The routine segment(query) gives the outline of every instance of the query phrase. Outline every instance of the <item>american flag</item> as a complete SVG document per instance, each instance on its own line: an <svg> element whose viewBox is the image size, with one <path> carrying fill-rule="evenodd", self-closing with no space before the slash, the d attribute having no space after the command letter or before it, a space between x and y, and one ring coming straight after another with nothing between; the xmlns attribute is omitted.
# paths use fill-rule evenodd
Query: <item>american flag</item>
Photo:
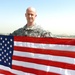
<svg viewBox="0 0 75 75"><path fill-rule="evenodd" d="M17 36L10 36L0 35L0 75L75 75L75 39L63 38L41 38L33 37Z"/></svg>

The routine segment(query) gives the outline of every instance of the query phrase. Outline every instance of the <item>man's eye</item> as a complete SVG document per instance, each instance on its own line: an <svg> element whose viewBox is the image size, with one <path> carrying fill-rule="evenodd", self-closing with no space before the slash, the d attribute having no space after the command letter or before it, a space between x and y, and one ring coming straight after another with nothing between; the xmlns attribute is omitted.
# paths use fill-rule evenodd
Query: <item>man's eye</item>
<svg viewBox="0 0 75 75"><path fill-rule="evenodd" d="M30 15L29 13L28 15Z"/></svg>
<svg viewBox="0 0 75 75"><path fill-rule="evenodd" d="M33 16L33 14L30 15Z"/></svg>

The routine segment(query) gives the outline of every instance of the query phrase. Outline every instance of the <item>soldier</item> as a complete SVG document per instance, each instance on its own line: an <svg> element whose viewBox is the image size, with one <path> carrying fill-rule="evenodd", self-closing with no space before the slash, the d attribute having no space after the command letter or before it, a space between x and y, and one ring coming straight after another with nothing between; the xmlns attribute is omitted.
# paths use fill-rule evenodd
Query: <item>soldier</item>
<svg viewBox="0 0 75 75"><path fill-rule="evenodd" d="M26 36L39 37L51 37L51 33L44 30L38 25L35 23L35 20L37 16L35 8L31 7L28 7L26 11L25 15L27 22L27 23L24 27L20 28L19 29L14 31L11 35L16 36Z"/></svg>

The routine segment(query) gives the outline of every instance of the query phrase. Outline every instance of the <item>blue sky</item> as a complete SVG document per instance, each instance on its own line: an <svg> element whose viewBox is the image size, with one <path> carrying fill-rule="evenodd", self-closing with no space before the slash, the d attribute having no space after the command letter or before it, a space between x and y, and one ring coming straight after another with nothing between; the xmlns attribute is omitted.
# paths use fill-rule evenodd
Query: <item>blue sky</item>
<svg viewBox="0 0 75 75"><path fill-rule="evenodd" d="M64 34L75 35L75 0L0 0L0 33L11 33L15 30L19 28L24 26L26 24L26 20L24 15L25 13L26 8L30 6L34 7L35 9L36 7L37 13L36 23L41 25L44 29L49 31L53 33L51 34Z"/></svg>

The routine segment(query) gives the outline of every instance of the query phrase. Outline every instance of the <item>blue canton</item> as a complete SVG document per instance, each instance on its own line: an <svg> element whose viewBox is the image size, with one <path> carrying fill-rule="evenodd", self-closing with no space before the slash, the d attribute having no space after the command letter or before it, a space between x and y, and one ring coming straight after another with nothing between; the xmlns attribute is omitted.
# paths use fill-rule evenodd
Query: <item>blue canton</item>
<svg viewBox="0 0 75 75"><path fill-rule="evenodd" d="M6 66L11 68L12 66L12 61L13 49L13 36L10 36L0 35L0 65Z"/></svg>

